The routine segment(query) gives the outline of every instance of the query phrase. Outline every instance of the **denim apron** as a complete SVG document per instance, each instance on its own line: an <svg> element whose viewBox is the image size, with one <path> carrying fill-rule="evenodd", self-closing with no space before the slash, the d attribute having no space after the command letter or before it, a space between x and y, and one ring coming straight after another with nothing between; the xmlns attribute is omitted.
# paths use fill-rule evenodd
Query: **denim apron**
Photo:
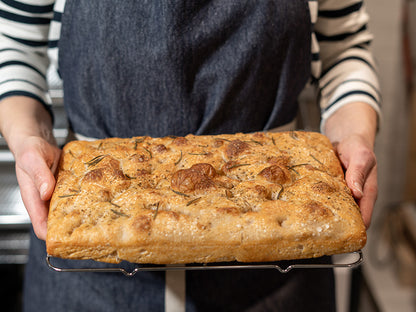
<svg viewBox="0 0 416 312"><path fill-rule="evenodd" d="M307 0L201 0L197 1L129 0L117 1L97 0L67 0L62 20L62 29L59 44L59 69L64 85L64 101L71 128L74 132L87 137L102 138L108 137L155 136L247 132L271 129L288 123L294 119L297 109L297 98L310 76L311 24ZM167 292L168 275L163 272L140 272L131 279L116 273L57 273L48 269L44 263L45 245L34 237L31 244L30 257L26 272L25 299L25 311L174 311L331 311L335 311L332 270L298 270L285 274L268 270L189 271L178 276L184 294L181 302L171 303L166 302L167 293L175 294L175 289ZM56 265L64 267L109 267L112 265L92 262L56 260ZM132 270L133 264L123 263L126 268Z"/></svg>
<svg viewBox="0 0 416 312"><path fill-rule="evenodd" d="M60 43L59 69L63 79L66 108L73 131L85 136L97 138L147 135L155 137L170 135L233 133L240 131L246 132L270 129L292 121L296 113L298 94L304 87L310 75L310 49L311 25L307 1L263 0L216 0L192 1L180 0L172 1L162 0L144 1L124 0L120 2L101 0L82 1L68 0L65 8Z"/></svg>

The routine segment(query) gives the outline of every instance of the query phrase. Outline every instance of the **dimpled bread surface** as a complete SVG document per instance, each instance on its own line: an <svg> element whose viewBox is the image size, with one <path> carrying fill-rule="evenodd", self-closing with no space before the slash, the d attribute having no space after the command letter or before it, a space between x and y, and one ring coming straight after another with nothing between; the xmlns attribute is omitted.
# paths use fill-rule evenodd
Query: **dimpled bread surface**
<svg viewBox="0 0 416 312"><path fill-rule="evenodd" d="M292 131L279 133L263 132L244 134L153 138L149 137L115 138L92 141L73 141L64 146L57 174L57 183L50 204L47 238L47 253L52 256L71 259L92 259L104 262L117 263L123 260L135 263L166 264L201 263L233 261L258 262L308 258L357 251L366 244L366 232L359 209L345 182L342 168L330 142L325 136L315 132Z"/></svg>

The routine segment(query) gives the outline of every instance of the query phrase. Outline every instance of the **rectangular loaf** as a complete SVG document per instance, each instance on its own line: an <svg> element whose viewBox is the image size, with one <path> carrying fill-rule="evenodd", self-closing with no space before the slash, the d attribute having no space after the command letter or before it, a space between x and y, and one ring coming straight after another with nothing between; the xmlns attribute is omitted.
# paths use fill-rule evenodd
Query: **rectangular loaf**
<svg viewBox="0 0 416 312"><path fill-rule="evenodd" d="M138 137L125 139L113 138L90 142L73 140L64 147L57 175L57 184L50 204L47 238L47 253L52 256L71 259L93 259L99 261L116 263L125 260L136 263L170 264L177 263L202 263L226 261L259 262L316 257L359 250L366 244L366 232L359 209L345 183L342 168L329 140L318 132L281 132L206 136L166 137L162 138Z"/></svg>

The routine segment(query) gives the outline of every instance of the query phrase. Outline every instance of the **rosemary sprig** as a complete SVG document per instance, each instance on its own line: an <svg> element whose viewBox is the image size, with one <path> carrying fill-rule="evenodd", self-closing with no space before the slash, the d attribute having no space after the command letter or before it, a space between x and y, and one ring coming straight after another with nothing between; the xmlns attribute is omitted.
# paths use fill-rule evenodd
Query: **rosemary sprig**
<svg viewBox="0 0 416 312"><path fill-rule="evenodd" d="M263 146L263 143L255 140L253 139L250 140L250 141L261 146Z"/></svg>
<svg viewBox="0 0 416 312"><path fill-rule="evenodd" d="M157 216L159 210L160 202L158 202L156 206L156 209L153 215L153 220L155 220Z"/></svg>
<svg viewBox="0 0 416 312"><path fill-rule="evenodd" d="M281 188L278 193L277 196L276 200L277 198L277 200L280 199L282 192L283 194L284 188L282 184L278 184L282 187Z"/></svg>
<svg viewBox="0 0 416 312"><path fill-rule="evenodd" d="M80 191L75 193L64 195L57 196L60 198L67 198L79 195Z"/></svg>
<svg viewBox="0 0 416 312"><path fill-rule="evenodd" d="M185 205L188 206L189 206L195 203L201 199L201 197L198 197L190 201Z"/></svg>
<svg viewBox="0 0 416 312"><path fill-rule="evenodd" d="M144 142L145 138L138 138L140 139L135 139L134 144L135 142L134 149L135 150L137 150L138 144Z"/></svg>
<svg viewBox="0 0 416 312"><path fill-rule="evenodd" d="M245 163L243 164L237 164L233 165L228 168L229 170L244 166L249 166L250 164Z"/></svg>
<svg viewBox="0 0 416 312"><path fill-rule="evenodd" d="M299 138L295 132L294 131L290 131L289 135L294 139L297 140L299 140Z"/></svg>
<svg viewBox="0 0 416 312"><path fill-rule="evenodd" d="M149 154L150 158L151 159L152 159L152 155L151 151L144 147L141 147Z"/></svg>
<svg viewBox="0 0 416 312"><path fill-rule="evenodd" d="M298 175L300 175L298 171L293 168L296 168L297 167L311 165L308 163L303 163L299 164L296 164L289 167L288 168L288 169L293 171Z"/></svg>
<svg viewBox="0 0 416 312"><path fill-rule="evenodd" d="M276 144L274 137L273 136L271 137L273 145L277 145Z"/></svg>
<svg viewBox="0 0 416 312"><path fill-rule="evenodd" d="M133 180L131 179L136 179L136 177L133 177L126 174L123 175L128 179Z"/></svg>
<svg viewBox="0 0 416 312"><path fill-rule="evenodd" d="M122 217L126 217L128 218L131 216L124 213L111 208L110 210L115 214Z"/></svg>
<svg viewBox="0 0 416 312"><path fill-rule="evenodd" d="M313 155L311 154L309 154L315 161L324 166L324 164Z"/></svg>
<svg viewBox="0 0 416 312"><path fill-rule="evenodd" d="M298 175L300 175L299 172L292 167L289 167L289 171L290 170L294 172Z"/></svg>
<svg viewBox="0 0 416 312"><path fill-rule="evenodd" d="M304 166L311 165L308 163L299 163L301 164L296 164L289 167L287 168L290 170L291 170L296 167Z"/></svg>
<svg viewBox="0 0 416 312"><path fill-rule="evenodd" d="M178 165L182 159L183 156L182 149L180 153L180 157L175 163L175 165Z"/></svg>
<svg viewBox="0 0 416 312"><path fill-rule="evenodd" d="M203 152L201 153L187 153L190 155L201 156L205 156L209 154L208 152Z"/></svg>
<svg viewBox="0 0 416 312"><path fill-rule="evenodd" d="M89 167L94 166L97 164L107 156L108 155L99 155L95 157L86 163Z"/></svg>
<svg viewBox="0 0 416 312"><path fill-rule="evenodd" d="M231 191L227 189L225 191L225 196L229 199L233 197L233 195Z"/></svg>
<svg viewBox="0 0 416 312"><path fill-rule="evenodd" d="M108 201L110 204L118 208L122 207L110 201Z"/></svg>
<svg viewBox="0 0 416 312"><path fill-rule="evenodd" d="M171 189L173 192L179 195L187 197L190 197L190 195L179 192L172 189Z"/></svg>

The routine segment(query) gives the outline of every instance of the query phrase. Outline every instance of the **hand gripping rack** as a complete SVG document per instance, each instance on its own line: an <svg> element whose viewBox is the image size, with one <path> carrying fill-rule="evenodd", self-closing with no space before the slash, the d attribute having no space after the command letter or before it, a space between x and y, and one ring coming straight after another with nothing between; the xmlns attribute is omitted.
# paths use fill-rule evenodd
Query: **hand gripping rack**
<svg viewBox="0 0 416 312"><path fill-rule="evenodd" d="M340 268L353 268L360 265L363 261L363 256L362 251L358 251L348 254L354 255L355 260L339 263L296 263L290 264L283 268L282 266L275 263L243 264L245 263L217 264L201 264L179 265L166 265L155 266L137 265L132 271L128 271L125 269L120 267L112 268L113 267L105 268L63 268L57 267L51 263L52 256L48 255L47 254L46 261L50 269L59 272L111 272L118 272L130 277L141 271L162 271L195 270L217 270L240 269L275 269L282 273L287 273L293 269L317 269Z"/></svg>

